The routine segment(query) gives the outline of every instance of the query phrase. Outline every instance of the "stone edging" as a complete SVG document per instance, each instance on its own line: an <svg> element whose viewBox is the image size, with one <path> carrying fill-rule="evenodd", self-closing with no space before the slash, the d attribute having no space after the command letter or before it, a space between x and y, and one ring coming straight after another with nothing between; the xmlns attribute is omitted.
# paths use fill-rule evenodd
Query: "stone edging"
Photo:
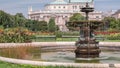
<svg viewBox="0 0 120 68"><path fill-rule="evenodd" d="M57 46L62 45L60 46L69 45L75 45L75 42L33 42L31 43L0 43L0 48L10 47L23 46L32 46L36 47L45 46L52 46L50 45L54 46ZM99 46L102 47L107 46L105 47L114 46L119 46L120 48L120 42L99 42Z"/></svg>
<svg viewBox="0 0 120 68"><path fill-rule="evenodd" d="M112 68L114 67L115 68L120 68L120 64L98 64L94 63L96 64L90 63L65 63L51 62L47 62L35 61L27 60L15 59L3 57L0 57L0 61L9 62L9 63L22 64L26 64L40 66L57 66L55 65L60 66L67 66L65 67L70 66L77 67L92 68L111 68L112 65ZM51 46L47 44L56 45L74 45L75 42L63 42L65 43L61 42L63 43L59 42L46 42L48 43L44 42L35 42L33 43L26 43L28 44L24 43L20 44L22 43L0 43L0 48L9 47L21 46L25 46L30 45L35 46L39 47L37 46L42 46L46 45ZM103 44L107 45L107 46L111 46L112 45L115 44L117 47L117 45L120 46L120 45L117 44L120 44L120 42L115 43L111 42L113 43L108 42L110 43L106 42L101 42L99 43L103 45L101 46L105 46ZM110 45L107 44L112 44Z"/></svg>
<svg viewBox="0 0 120 68"><path fill-rule="evenodd" d="M67 66L78 67L91 68L109 68L109 64L98 64L84 63L65 63L51 62L47 62L33 61L28 60L14 59L10 58L0 57L0 60L6 62L18 64L26 64L30 65L43 66L62 66L69 67ZM120 66L118 67L119 68L120 68ZM117 66L118 66L118 65L117 64Z"/></svg>

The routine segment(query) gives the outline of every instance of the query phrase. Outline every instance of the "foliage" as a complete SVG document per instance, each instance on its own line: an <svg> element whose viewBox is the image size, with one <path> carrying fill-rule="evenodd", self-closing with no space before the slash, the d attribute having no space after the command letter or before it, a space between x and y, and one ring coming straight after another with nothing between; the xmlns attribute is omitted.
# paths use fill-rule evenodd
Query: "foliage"
<svg viewBox="0 0 120 68"><path fill-rule="evenodd" d="M70 22L81 21L81 20L85 20L85 17L83 16L79 13L74 13L76 14L72 14L74 15L70 17Z"/></svg>
<svg viewBox="0 0 120 68"><path fill-rule="evenodd" d="M16 17L25 18L23 14L21 13L16 13L15 17L16 15Z"/></svg>
<svg viewBox="0 0 120 68"><path fill-rule="evenodd" d="M14 21L14 17L11 15L4 12L5 11L0 11L0 25L1 25L5 28L14 27L15 22Z"/></svg>
<svg viewBox="0 0 120 68"><path fill-rule="evenodd" d="M94 33L94 34L99 35L107 35L119 33L118 31L97 31L95 32Z"/></svg>
<svg viewBox="0 0 120 68"><path fill-rule="evenodd" d="M55 32L56 38L61 38L62 36L62 32L61 31L57 31Z"/></svg>
<svg viewBox="0 0 120 68"><path fill-rule="evenodd" d="M52 18L49 20L48 27L49 32L55 32L56 30L55 20Z"/></svg>
<svg viewBox="0 0 120 68"><path fill-rule="evenodd" d="M16 13L18 14L14 15L14 19L15 23L14 26L17 27L25 27L26 19L23 15L22 13Z"/></svg>
<svg viewBox="0 0 120 68"><path fill-rule="evenodd" d="M28 30L37 31L47 31L48 30L47 23L48 22L42 21L31 20L27 20L26 25L25 23L26 28L30 29Z"/></svg>
<svg viewBox="0 0 120 68"><path fill-rule="evenodd" d="M63 32L63 35L66 36L79 36L79 31L74 31L70 32L71 31L67 32Z"/></svg>
<svg viewBox="0 0 120 68"><path fill-rule="evenodd" d="M31 39L33 36L31 32L26 29L22 28L7 28L9 29L1 30L0 35L0 43L12 43L10 42L18 43L29 42L33 41Z"/></svg>
<svg viewBox="0 0 120 68"><path fill-rule="evenodd" d="M104 21L107 28L113 29L120 30L120 19L116 19L112 17L106 17L102 20Z"/></svg>
<svg viewBox="0 0 120 68"><path fill-rule="evenodd" d="M25 18L22 13L16 13L15 15L11 15L7 13L3 12L5 11L0 10L0 27L1 25L4 29L9 28L22 27L26 28L32 31L47 31L48 29L47 22L43 21L30 20Z"/></svg>
<svg viewBox="0 0 120 68"><path fill-rule="evenodd" d="M114 33L116 34L111 34L106 36L108 40L120 40L120 33Z"/></svg>

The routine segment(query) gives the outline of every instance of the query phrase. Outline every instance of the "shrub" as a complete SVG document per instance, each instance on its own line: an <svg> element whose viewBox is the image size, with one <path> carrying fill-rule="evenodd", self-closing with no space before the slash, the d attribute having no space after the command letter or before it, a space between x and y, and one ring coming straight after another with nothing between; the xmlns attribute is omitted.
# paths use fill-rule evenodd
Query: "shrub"
<svg viewBox="0 0 120 68"><path fill-rule="evenodd" d="M55 31L56 38L61 38L62 36L62 32L61 31L57 31L56 33Z"/></svg>
<svg viewBox="0 0 120 68"><path fill-rule="evenodd" d="M63 32L63 35L68 36L79 36L79 31L76 31L72 32Z"/></svg>
<svg viewBox="0 0 120 68"><path fill-rule="evenodd" d="M108 40L120 40L120 33L114 33L116 34L111 34L106 36Z"/></svg>
<svg viewBox="0 0 120 68"><path fill-rule="evenodd" d="M35 36L31 33L33 32L28 31L27 29L21 28L8 28L10 29L6 29L1 32L0 33L0 43L13 43L11 42L17 43L30 42L32 41L31 37L32 38Z"/></svg>

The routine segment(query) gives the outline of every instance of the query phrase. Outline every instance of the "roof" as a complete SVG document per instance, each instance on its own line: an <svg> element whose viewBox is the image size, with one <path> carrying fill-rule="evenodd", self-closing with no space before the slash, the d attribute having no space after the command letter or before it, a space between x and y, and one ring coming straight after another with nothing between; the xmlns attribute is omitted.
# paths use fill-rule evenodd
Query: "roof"
<svg viewBox="0 0 120 68"><path fill-rule="evenodd" d="M63 0L56 0L50 3L51 4L67 4L69 3Z"/></svg>
<svg viewBox="0 0 120 68"><path fill-rule="evenodd" d="M94 0L71 0L71 2L92 2Z"/></svg>
<svg viewBox="0 0 120 68"><path fill-rule="evenodd" d="M94 0L71 0L71 2L92 2Z"/></svg>
<svg viewBox="0 0 120 68"><path fill-rule="evenodd" d="M69 0L56 0L50 3L48 4L68 4L69 2ZM75 3L84 2L92 2L94 0L70 0L71 3Z"/></svg>

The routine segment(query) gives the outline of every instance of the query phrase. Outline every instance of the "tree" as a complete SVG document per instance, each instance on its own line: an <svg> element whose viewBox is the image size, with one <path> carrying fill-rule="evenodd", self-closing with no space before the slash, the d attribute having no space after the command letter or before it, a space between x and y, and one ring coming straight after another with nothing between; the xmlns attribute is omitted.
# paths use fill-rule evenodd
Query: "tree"
<svg viewBox="0 0 120 68"><path fill-rule="evenodd" d="M40 28L41 31L47 31L48 29L47 22L45 21L40 21L39 25L40 24L41 25Z"/></svg>
<svg viewBox="0 0 120 68"><path fill-rule="evenodd" d="M115 17L106 17L102 20L104 21L107 28L118 30L120 29L120 20L118 19L113 18Z"/></svg>
<svg viewBox="0 0 120 68"><path fill-rule="evenodd" d="M4 28L8 28L19 27L24 27L25 23L26 23L26 19L23 15L22 13L18 13L15 15L11 15L3 11L0 11L0 25L4 27Z"/></svg>
<svg viewBox="0 0 120 68"><path fill-rule="evenodd" d="M48 26L48 30L51 32L55 32L56 30L55 20L52 18L49 20Z"/></svg>
<svg viewBox="0 0 120 68"><path fill-rule="evenodd" d="M26 19L23 15L22 13L16 13L15 17L14 15L15 23L14 25L17 27L25 27Z"/></svg>
<svg viewBox="0 0 120 68"><path fill-rule="evenodd" d="M0 25L1 25L5 28L15 27L14 26L15 21L14 23L14 17L12 15L8 14L3 11L0 11Z"/></svg>
<svg viewBox="0 0 120 68"><path fill-rule="evenodd" d="M21 13L16 13L15 17L16 15L16 17L25 18L23 14Z"/></svg>
<svg viewBox="0 0 120 68"><path fill-rule="evenodd" d="M70 22L78 21L85 20L85 17L83 16L79 13L74 13L76 14L72 14L74 15L70 17Z"/></svg>
<svg viewBox="0 0 120 68"><path fill-rule="evenodd" d="M48 29L47 24L48 23L44 21L40 21L32 20L28 19L25 25L27 29L28 27L29 30L36 31L47 31Z"/></svg>
<svg viewBox="0 0 120 68"><path fill-rule="evenodd" d="M70 17L70 21L71 22L67 22L67 24L71 24L69 23L72 22L76 22L86 20L84 19L86 18L79 13L74 13L76 14L72 14L74 15ZM79 27L71 26L67 28L70 30L73 31L78 31L79 29Z"/></svg>
<svg viewBox="0 0 120 68"><path fill-rule="evenodd" d="M29 20L24 17L22 13L18 13L15 15L11 15L7 13L3 12L5 11L0 11L0 27L2 27L6 29L7 28L12 28L21 27L25 28L25 27L30 30L35 31L47 31L48 29L47 22L43 21Z"/></svg>

